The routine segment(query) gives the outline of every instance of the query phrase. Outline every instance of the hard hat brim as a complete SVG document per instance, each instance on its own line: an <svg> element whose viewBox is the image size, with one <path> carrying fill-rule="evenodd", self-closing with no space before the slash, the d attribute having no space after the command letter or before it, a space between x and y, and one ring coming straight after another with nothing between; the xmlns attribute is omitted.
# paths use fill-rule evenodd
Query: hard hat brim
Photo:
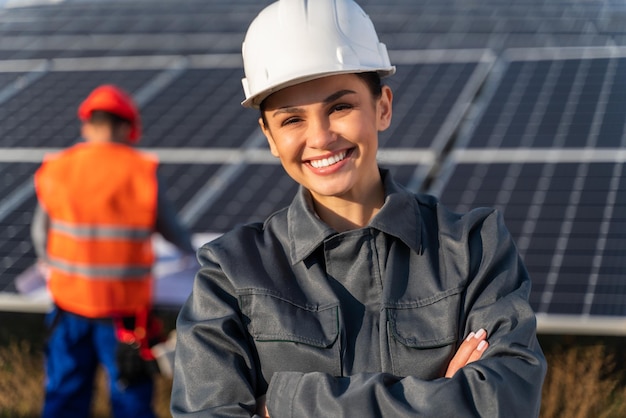
<svg viewBox="0 0 626 418"><path fill-rule="evenodd" d="M355 74L369 72L377 72L381 78L390 76L394 74L396 70L396 66L391 66L381 69L351 68L335 71L331 71L292 78L286 81L278 82L255 94L250 96L240 103L243 107L259 109L261 103L270 95L285 88L309 81L331 76L345 74ZM246 90L247 79L245 78L241 80L244 85L244 90Z"/></svg>

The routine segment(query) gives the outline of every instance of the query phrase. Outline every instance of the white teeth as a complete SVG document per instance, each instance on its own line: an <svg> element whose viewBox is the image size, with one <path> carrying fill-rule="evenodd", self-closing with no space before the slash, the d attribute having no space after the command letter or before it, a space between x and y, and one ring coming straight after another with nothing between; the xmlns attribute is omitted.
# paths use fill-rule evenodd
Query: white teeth
<svg viewBox="0 0 626 418"><path fill-rule="evenodd" d="M310 162L313 167L318 168L322 168L330 166L337 163L341 161L346 157L348 151L344 151L340 153L325 159L317 160L311 160Z"/></svg>

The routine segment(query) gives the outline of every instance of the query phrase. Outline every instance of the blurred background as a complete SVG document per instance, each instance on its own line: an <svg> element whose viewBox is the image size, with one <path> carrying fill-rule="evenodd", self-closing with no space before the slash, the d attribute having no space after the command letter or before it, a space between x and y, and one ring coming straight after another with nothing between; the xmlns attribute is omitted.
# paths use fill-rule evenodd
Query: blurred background
<svg viewBox="0 0 626 418"><path fill-rule="evenodd" d="M380 138L379 161L410 189L435 194L449 207L460 212L479 206L492 206L501 210L534 282L530 301L536 312L543 346L554 358L550 370L580 369L578 375L548 375L544 398L553 404L542 408L542 416L624 416L623 360L615 356L626 332L626 129L626 1L614 0L363 0L358 2L371 17L398 73L386 80L395 93L393 124ZM116 83L133 94L141 108L145 133L139 147L159 155L169 198L174 201L184 223L193 231L197 245L243 222L260 221L290 202L297 188L267 148L257 124L258 113L241 107L243 74L240 49L247 25L270 0L48 0L0 0L0 312L0 329L5 342L15 318L44 313L50 304L31 274L35 258L28 230L36 202L31 177L46 153L67 147L80 140L76 108L83 98L100 83ZM192 274L168 269L168 262L176 257L167 246L161 246L159 306L172 316L190 289ZM576 382L588 402L587 408L571 401ZM596 381L595 389L581 388L580 379ZM598 400L604 410L593 404L593 394L612 398ZM558 386L557 380L571 380L571 387ZM558 394L568 394L569 408ZM40 326L35 318L30 329Z"/></svg>

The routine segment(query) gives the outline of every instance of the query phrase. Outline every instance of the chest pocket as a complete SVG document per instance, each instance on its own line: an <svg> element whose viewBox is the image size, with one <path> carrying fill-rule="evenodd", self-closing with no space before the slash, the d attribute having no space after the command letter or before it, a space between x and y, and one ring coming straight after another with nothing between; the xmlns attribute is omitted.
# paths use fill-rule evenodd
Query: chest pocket
<svg viewBox="0 0 626 418"><path fill-rule="evenodd" d="M458 326L461 295L459 291L448 292L431 298L424 302L418 302L412 306L392 307L387 309L387 324L393 373L399 376L414 376L424 379L431 379L444 376L448 363L455 351L458 334Z"/></svg>
<svg viewBox="0 0 626 418"><path fill-rule="evenodd" d="M268 383L274 373L280 371L294 371L307 372L318 371L339 375L341 370L340 365L340 349L338 341L339 332L338 305L320 307L314 306L301 306L271 294L263 293L240 294L241 308L248 331L253 339L259 358L263 377Z"/></svg>

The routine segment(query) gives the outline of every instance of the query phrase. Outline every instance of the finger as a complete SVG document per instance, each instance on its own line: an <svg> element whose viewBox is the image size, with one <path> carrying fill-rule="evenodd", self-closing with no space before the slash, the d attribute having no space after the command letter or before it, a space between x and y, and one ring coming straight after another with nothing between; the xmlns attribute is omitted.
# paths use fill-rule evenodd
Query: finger
<svg viewBox="0 0 626 418"><path fill-rule="evenodd" d="M485 350L488 348L489 344L487 340L483 340L478 343L478 344L476 348L469 357L468 361L465 363L468 364L477 360L479 360L482 356Z"/></svg>
<svg viewBox="0 0 626 418"><path fill-rule="evenodd" d="M477 331L472 340L477 343L476 344L476 345L487 338L487 334L486 330L481 328Z"/></svg>
<svg viewBox="0 0 626 418"><path fill-rule="evenodd" d="M476 333L472 332L468 335L457 351L457 355L454 356L459 360L466 364L470 357L476 350L482 341L486 341L487 334L485 330L481 328Z"/></svg>
<svg viewBox="0 0 626 418"><path fill-rule="evenodd" d="M450 377L454 375L457 371L465 365L471 354L475 349L472 340L475 337L473 332L468 335L468 336L461 345L450 362L446 371L445 377Z"/></svg>
<svg viewBox="0 0 626 418"><path fill-rule="evenodd" d="M461 368L470 362L481 357L485 348L483 343L480 351L476 353L477 350L482 341L486 341L487 335L485 329L481 329L475 333L473 331L468 335L459 348L450 362L446 372L445 377L450 377L456 373Z"/></svg>

